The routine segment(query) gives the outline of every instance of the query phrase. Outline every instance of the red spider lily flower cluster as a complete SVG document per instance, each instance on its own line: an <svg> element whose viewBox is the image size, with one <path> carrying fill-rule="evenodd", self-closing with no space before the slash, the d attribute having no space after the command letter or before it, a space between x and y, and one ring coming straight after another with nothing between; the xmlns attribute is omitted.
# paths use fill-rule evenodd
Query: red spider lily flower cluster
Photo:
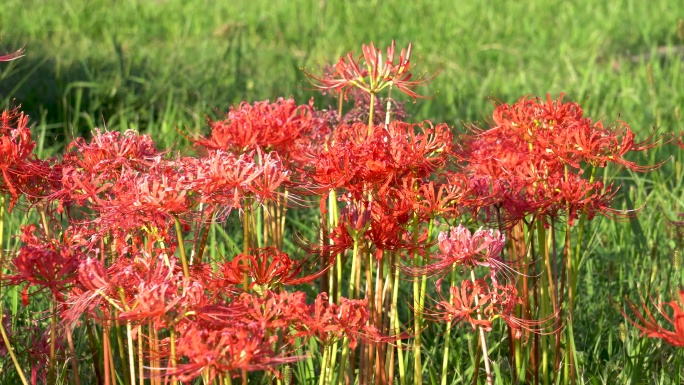
<svg viewBox="0 0 684 385"><path fill-rule="evenodd" d="M369 138L364 134L366 125L362 123L338 126L329 145L309 157L313 167L309 172L309 178L322 188L332 189L342 187L349 191L356 200L368 194L367 186L378 186L380 192L389 184L400 185L405 177L425 177L445 164L451 151L453 137L446 124L434 125L428 121L416 124L395 121L386 127L377 127Z"/></svg>
<svg viewBox="0 0 684 385"><path fill-rule="evenodd" d="M627 153L643 151L655 145L650 139L639 144L634 141L634 134L626 123L621 122L615 127L605 127L602 122L585 117L582 108L576 103L562 101L563 94L556 100L525 97L512 105L502 104L497 107L493 115L494 127L485 131L473 127L475 134L467 138L458 151L459 156L467 162L464 171L471 178L488 178L494 191L490 203L495 206L503 207L511 220L516 220L530 213L553 218L559 213L567 211L568 220L571 224L581 212L587 212L589 220L597 213L605 214L616 213L608 207L614 194L613 186L605 186L602 181L584 177L584 167L605 167L609 162L637 171L648 171L654 168L640 166L624 157Z"/></svg>
<svg viewBox="0 0 684 385"><path fill-rule="evenodd" d="M244 102L237 107L231 107L224 120L208 122L212 132L208 138L199 138L194 140L195 144L210 149L231 151L238 154L259 148L267 152L276 151L283 157L289 159L297 156L302 147L309 147L311 139L327 134L327 126L324 119L319 116L313 107L313 101L304 105L297 105L293 98L287 99L279 98L273 104L268 101L256 102L252 104Z"/></svg>
<svg viewBox="0 0 684 385"><path fill-rule="evenodd" d="M13 260L11 265L15 273L4 277L12 285L26 284L22 293L22 302L26 307L29 302L29 287L36 286L40 289L31 294L36 294L43 290L48 290L57 301L63 301L66 290L76 279L78 267L83 254L81 247L86 242L76 234L65 234L65 239L61 242L49 238L44 234L36 234L37 230L35 224L22 227L21 241L25 244Z"/></svg>
<svg viewBox="0 0 684 385"><path fill-rule="evenodd" d="M684 290L679 290L679 301L675 300L657 305L657 311L666 321L672 325L675 331L662 326L648 307L645 302L642 302L643 314L638 306L627 300L627 304L634 314L636 318L635 320L631 318L623 311L620 312L635 326L641 331L642 335L651 338L658 338L673 346L680 347L684 347L684 311L681 306L684 301ZM672 311L672 317L666 312L665 307L669 307Z"/></svg>
<svg viewBox="0 0 684 385"><path fill-rule="evenodd" d="M427 81L427 79L421 77L411 80L414 76L410 73L412 69L410 61L412 50L411 42L406 49L402 49L395 63L396 50L394 40L393 40L383 60L382 50L376 48L372 42L368 46L364 44L362 48L363 54L355 59L354 54L350 52L340 58L334 68L334 72L325 76L317 76L309 74L317 88L326 91L333 91L346 94L353 88L357 88L369 94L375 94L388 87L392 84L415 100L421 96L411 89Z"/></svg>

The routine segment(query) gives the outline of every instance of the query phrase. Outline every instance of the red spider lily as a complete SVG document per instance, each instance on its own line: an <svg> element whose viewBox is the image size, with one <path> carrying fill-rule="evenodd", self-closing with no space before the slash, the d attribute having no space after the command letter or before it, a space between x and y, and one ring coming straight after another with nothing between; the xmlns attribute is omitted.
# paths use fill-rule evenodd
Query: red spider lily
<svg viewBox="0 0 684 385"><path fill-rule="evenodd" d="M71 207L73 213L78 212L80 216L95 216L101 232L106 233L112 230L137 228L144 223L140 218L130 214L138 207L137 213L148 215L143 220L162 221L168 218L168 214L184 211L182 199L184 192L187 188L177 189L181 195L174 198L169 188L175 189L182 179L182 168L173 161L162 158L163 153L157 149L149 136L139 135L130 130L122 134L116 132L102 132L95 130L92 141L88 142L80 138L69 145L69 152L55 170L61 173L60 180L61 185L47 199L59 203L58 211L63 206ZM159 207L153 208L156 203Z"/></svg>
<svg viewBox="0 0 684 385"><path fill-rule="evenodd" d="M6 62L14 60L24 56L24 49L22 48L12 53L11 53L3 55L0 55L0 62Z"/></svg>
<svg viewBox="0 0 684 385"><path fill-rule="evenodd" d="M71 306L66 317L69 321L76 321L85 311L97 318L102 318L101 312L108 316L107 308L111 305L118 310L121 319L142 322L154 321L157 329L173 323L184 314L191 303L201 307L203 303L202 298L203 288L198 286L200 281L191 281L184 278L180 269L176 267L176 258L168 255L166 250L153 249L151 253L140 251L130 258L119 257L106 269L100 260L86 259L79 267L78 279L81 287L73 291L69 301Z"/></svg>
<svg viewBox="0 0 684 385"><path fill-rule="evenodd" d="M486 289L487 285L481 279L474 283L469 280L462 280L460 287L454 286L450 288L450 292L453 297L453 301L443 300L438 302L436 305L437 310L426 315L432 318L443 322L458 323L462 321L466 321L471 324L474 331L479 326L485 331L491 331L491 321L487 319L477 319L477 310L484 304L489 301L489 295Z"/></svg>
<svg viewBox="0 0 684 385"><path fill-rule="evenodd" d="M220 217L225 217L233 209L242 209L245 198L252 198L257 202L261 202L276 200L281 194L278 190L281 186L290 186L289 178L290 172L284 167L281 159L277 153L273 152L266 154L260 151L252 152L238 156L217 149L201 159L183 158L187 169L187 174L191 175L192 183L188 186L198 195L199 201L219 208L217 212ZM255 155L258 160L258 164L254 161Z"/></svg>
<svg viewBox="0 0 684 385"><path fill-rule="evenodd" d="M366 300L351 300L341 297L339 305L329 302L327 293L321 293L317 297L307 316L299 321L296 325L298 332L295 336L304 337L315 337L324 344L330 344L346 336L349 341L349 348L354 349L357 345L359 339L368 342L377 341L379 334L368 326L370 314L368 310Z"/></svg>
<svg viewBox="0 0 684 385"><path fill-rule="evenodd" d="M337 111L331 111L331 121L329 124L332 128L342 124L350 125L356 122L368 122L370 113L370 95L357 89L358 92L352 92L352 97L354 105L340 117L337 116ZM405 102L399 102L391 98L381 98L379 97L373 106L374 110L373 124L377 126L381 126L385 124L387 117L387 111L384 110L389 102L390 110L392 120L401 121L405 122L410 116L405 106Z"/></svg>
<svg viewBox="0 0 684 385"><path fill-rule="evenodd" d="M265 291L259 296L246 292L224 305L207 305L196 307L178 326L179 333L178 345L188 349L179 348L178 352L187 358L185 363L178 366L178 373L168 373L168 375L180 374L181 378L191 379L207 368L211 377L219 373L234 374L238 370L269 370L278 375L273 366L298 360L301 357L283 357L283 350L287 344L291 343L289 334L290 325L293 329L306 312L305 295L300 292L294 293ZM275 352L276 347L280 348L280 357ZM275 344L281 339L284 345Z"/></svg>
<svg viewBox="0 0 684 385"><path fill-rule="evenodd" d="M491 286L485 280L479 279L474 282L470 280L464 280L459 287L455 286L451 287L450 291L453 301L443 299L437 303L437 310L427 315L439 321L455 323L466 321L471 324L474 331L479 326L487 332L492 330L492 322L498 318L503 319L511 328L514 332L513 337L520 338L523 330L535 333L543 333L542 325L553 322L554 315L538 320L526 320L515 317L515 307L522 303L514 284L500 285L493 281ZM477 314L480 310L479 318Z"/></svg>
<svg viewBox="0 0 684 385"><path fill-rule="evenodd" d="M309 136L315 134L321 127L325 126L325 120L320 118L315 112L313 105L313 99L308 105L297 105L293 99L278 98L273 104L268 101L256 102L252 105L245 102L241 103L237 108L230 108L225 120L208 122L211 128L211 137L192 139L198 145L215 150L231 150L238 154L258 148L262 149L267 152L276 151L282 156L290 158L300 145L299 142L310 140Z"/></svg>
<svg viewBox="0 0 684 385"><path fill-rule="evenodd" d="M478 206L478 201L482 199L477 197L474 193L466 176L459 173L450 173L448 176L450 180L441 182L430 181L426 183L412 183L401 190L402 194L413 202L413 206L419 216L423 220L428 220L441 216L447 218L457 218L474 206ZM409 186L418 186L417 190L409 188Z"/></svg>
<svg viewBox="0 0 684 385"><path fill-rule="evenodd" d="M340 216L340 221L345 223L345 226L349 235L354 239L359 240L369 228L371 224L371 211L372 203L370 202L356 201L354 202L347 202L347 204Z"/></svg>
<svg viewBox="0 0 684 385"><path fill-rule="evenodd" d="M78 238L70 238L68 234L62 242L55 239L49 239L44 236L39 237L34 234L37 228L33 225L22 227L21 239L26 245L22 247L17 255L12 261L13 268L15 273L4 278L11 284L16 285L26 283L22 296L23 305L28 305L28 290L30 286L39 286L39 291L48 290L54 297L56 301L64 301L64 292L76 279L79 262L82 257Z"/></svg>
<svg viewBox="0 0 684 385"><path fill-rule="evenodd" d="M297 245L303 249L307 253L311 255L326 256L344 255L344 252L352 248L354 244L354 240L349 233L347 227L347 221L345 217L346 214L342 214L337 226L331 229L324 228L317 233L322 234L328 234L325 239L314 242L304 239L299 235L295 240Z"/></svg>
<svg viewBox="0 0 684 385"><path fill-rule="evenodd" d="M406 222L399 222L392 213L378 207L378 205L374 205L369 229L364 234L366 239L378 250L413 250L416 245L412 242L407 242L408 232L405 226Z"/></svg>
<svg viewBox="0 0 684 385"><path fill-rule="evenodd" d="M258 155L259 167L261 171L259 177L255 179L250 189L257 202L274 201L277 197L281 195L279 191L277 191L279 187L288 185L290 172L286 170L278 153L269 153L265 155L257 150Z"/></svg>
<svg viewBox="0 0 684 385"><path fill-rule="evenodd" d="M644 167L623 158L626 153L645 150L656 145L659 140L635 143L633 133L626 124L620 123L619 128L605 128L602 122L594 122L585 116L577 103L562 103L562 94L558 100L533 98L523 98L513 105L503 104L497 107L494 113L494 128L484 131L474 128L476 134L464 141L457 153L467 163L464 168L466 175L477 178L489 176L495 193L490 195L489 204L504 207L508 216L503 220L513 222L530 213L555 216L558 211L569 210L568 221L574 220L579 212L611 214L608 204L613 194L610 190L600 191L603 186L598 180L590 182L582 177L584 166L605 167L607 163L613 163L638 171L648 171L658 166ZM592 204L598 196L600 203Z"/></svg>
<svg viewBox="0 0 684 385"><path fill-rule="evenodd" d="M489 267L493 277L508 265L499 257L505 245L505 236L497 230L477 230L474 234L462 225L451 229L449 233L441 231L438 238L440 252L432 258L438 261L419 267L407 266L403 268L414 275L445 275L456 267L465 266L472 269L477 266ZM436 285L441 284L441 278Z"/></svg>
<svg viewBox="0 0 684 385"><path fill-rule="evenodd" d="M636 316L636 320L631 319L622 309L621 312L629 321L641 331L642 335L651 338L658 338L663 340L673 346L680 347L684 347L684 311L680 305L684 300L684 290L679 290L679 301L673 301L664 303L664 305L670 307L673 312L673 316L668 315L663 306L659 304L656 308L658 312L664 317L667 322L673 325L674 331L663 327L656 319L653 313L650 311L645 302L642 301L643 315L638 306L628 300L626 302L628 306Z"/></svg>
<svg viewBox="0 0 684 385"><path fill-rule="evenodd" d="M363 53L356 61L352 52L348 53L340 58L335 66L333 76L317 76L308 74L317 88L326 91L334 91L346 94L352 88L358 88L370 94L375 94L389 86L393 85L414 99L421 97L411 89L430 80L422 77L412 80L410 60L413 45L409 43L407 50L403 48L395 64L395 44L394 39L387 51L386 59L383 61L382 51L376 48L373 43L361 46Z"/></svg>
<svg viewBox="0 0 684 385"><path fill-rule="evenodd" d="M241 254L236 257L231 261L226 263L223 268L224 276L231 277L237 277L241 273L247 273L251 280L250 287L258 286L266 289L279 287L281 285L293 285L309 283L324 274L331 266L330 262L324 264L320 269L313 271L310 269L319 265L309 260L296 261L292 259L285 253L273 247L266 247L268 248L253 249L249 255ZM303 271L307 274L302 276Z"/></svg>
<svg viewBox="0 0 684 385"><path fill-rule="evenodd" d="M156 234L160 237L165 237L174 217L194 214L196 203L190 193L193 182L188 175L183 173L178 163L155 158L146 173L128 169L123 171L116 181L102 185L95 191L96 186L88 186L87 189L104 197L94 199L91 207L98 216L96 220L102 232L106 232L112 230L118 232L141 229L148 233Z"/></svg>
<svg viewBox="0 0 684 385"><path fill-rule="evenodd" d="M330 189L344 187L351 193L354 199L359 200L368 195L367 186L376 186L380 192L391 183L400 184L403 179L409 176L420 178L425 177L446 163L452 144L452 136L447 126L443 124L435 126L426 121L420 124L411 124L394 121L386 127L377 127L369 138L364 131L368 126L362 123L337 126L331 144L311 156L312 167L308 177L323 189Z"/></svg>
<svg viewBox="0 0 684 385"><path fill-rule="evenodd" d="M299 330L296 336L301 336L314 337L324 345L328 346L341 338L342 334L336 321L335 316L337 305L330 302L327 293L319 293L309 310L309 314L304 318L304 322L296 324Z"/></svg>
<svg viewBox="0 0 684 385"><path fill-rule="evenodd" d="M138 324L152 323L157 330L175 324L191 310L197 307L201 307L204 302L204 286L197 280L186 279L175 268L175 258L168 258L169 263L164 262L164 258L158 258L155 264L149 267L147 274L141 275L139 283L128 289L132 298L127 301L125 310L119 313L117 319Z"/></svg>
<svg viewBox="0 0 684 385"><path fill-rule="evenodd" d="M493 321L497 318L502 318L509 326L513 332L513 338L520 338L523 330L529 332L540 334L544 334L543 327L546 324L551 324L558 314L552 314L540 320L529 320L516 317L516 306L523 303L523 299L518 296L518 292L515 285L510 284L502 285L493 281L491 286L487 288L489 295L489 302L484 307L483 312L483 316ZM558 330L548 332L553 334Z"/></svg>
<svg viewBox="0 0 684 385"><path fill-rule="evenodd" d="M42 175L41 169L32 157L32 153L36 143L32 139L30 130L28 126L28 116L15 110L7 111L6 109L0 116L0 170L2 173L2 179L0 182L0 192L10 194L10 210L20 196L26 189L25 187L29 180L36 176Z"/></svg>
<svg viewBox="0 0 684 385"><path fill-rule="evenodd" d="M236 323L232 326L216 330L204 328L200 323L189 323L180 331L176 346L177 355L183 358L177 369L167 372L167 376L177 376L180 381L190 381L203 373L207 373L211 382L218 374L231 375L236 375L242 370L248 371L267 370L275 373L275 366L291 362L296 362L301 357L279 357L274 351L273 347L278 337L274 335L267 336L265 331L257 326L241 323Z"/></svg>
<svg viewBox="0 0 684 385"><path fill-rule="evenodd" d="M91 141L87 143L84 138L76 138L68 147L68 152L65 156L65 162L71 166L89 173L101 175L106 179L115 178L124 169L133 169L143 171L149 167L153 159L161 154L149 135L141 135L131 130L122 133L106 131L95 129Z"/></svg>

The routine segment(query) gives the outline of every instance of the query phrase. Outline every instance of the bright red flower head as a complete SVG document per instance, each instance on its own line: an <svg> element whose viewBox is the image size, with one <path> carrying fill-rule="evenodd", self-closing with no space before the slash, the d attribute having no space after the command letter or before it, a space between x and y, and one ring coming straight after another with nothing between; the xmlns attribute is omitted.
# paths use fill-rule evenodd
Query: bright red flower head
<svg viewBox="0 0 684 385"><path fill-rule="evenodd" d="M661 304L657 306L657 311L666 321L672 325L674 331L662 326L656 319L654 315L648 308L645 302L642 302L643 314L635 304L627 301L628 306L636 316L636 320L631 319L625 312L621 310L622 314L635 326L640 330L643 336L660 339L673 346L680 347L684 347L684 311L681 306L684 301L684 290L679 290L679 301L673 300L674 301L664 303L664 305L672 309L672 316L669 315Z"/></svg>
<svg viewBox="0 0 684 385"><path fill-rule="evenodd" d="M208 122L211 128L211 134L209 138L199 138L194 140L195 144L214 150L226 150L241 154L247 151L259 148L267 152L276 151L282 156L289 159L296 154L303 141L310 141L312 136L316 136L321 128L325 126L325 120L315 113L312 100L309 104L297 105L293 98L287 99L279 98L274 102L264 101L251 104L244 102L237 107L231 107L224 120Z"/></svg>

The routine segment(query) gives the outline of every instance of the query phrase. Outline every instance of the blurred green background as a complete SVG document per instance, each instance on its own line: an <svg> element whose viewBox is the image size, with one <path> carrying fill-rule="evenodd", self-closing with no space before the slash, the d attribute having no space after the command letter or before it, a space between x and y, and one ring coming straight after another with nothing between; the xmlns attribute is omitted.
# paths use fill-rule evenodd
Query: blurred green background
<svg viewBox="0 0 684 385"><path fill-rule="evenodd" d="M461 127L461 122L481 121L492 112L491 99L512 102L522 96L567 93L567 99L581 102L591 116L628 121L638 131L658 127L681 129L681 118L676 108L684 103L682 60L684 53L684 2L676 0L556 1L448 1L442 0L410 1L271 1L85 0L45 1L5 0L0 8L0 53L26 46L26 58L0 67L0 100L6 105L15 99L38 122L45 122L49 135L87 134L93 127L106 125L111 129L130 127L149 132L167 145L175 140L174 128L204 129L204 118L243 100L253 101L293 95L300 103L315 95L304 75L350 51L360 53L361 44L372 42L383 48L395 39L400 48L414 42L414 62L419 73L441 72L430 84L418 91L431 97L408 107L416 120L428 119ZM325 107L329 101L319 97L318 107Z"/></svg>

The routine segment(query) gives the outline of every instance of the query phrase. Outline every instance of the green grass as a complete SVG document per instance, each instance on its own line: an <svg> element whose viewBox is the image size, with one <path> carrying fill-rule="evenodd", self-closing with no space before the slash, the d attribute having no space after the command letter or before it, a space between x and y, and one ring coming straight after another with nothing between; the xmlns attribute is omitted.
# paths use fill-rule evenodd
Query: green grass
<svg viewBox="0 0 684 385"><path fill-rule="evenodd" d="M407 105L416 120L445 121L460 131L463 122L487 122L493 99L511 103L522 96L567 93L566 99L581 102L588 115L611 122L620 119L630 124L642 140L654 129L678 133L684 129L681 110L684 106L684 32L677 25L684 12L684 3L675 0L569 1L360 1L294 1L106 0L31 1L5 0L0 7L0 54L26 45L26 57L0 68L0 102L5 106L16 100L33 119L42 154L56 152L70 136L86 135L95 126L114 130L134 128L151 134L161 145L185 144L175 129L206 132L205 119L243 100L254 101L292 95L301 103L314 96L305 74L351 50L360 53L361 44L373 41L382 48L395 38L400 47L413 42L418 71L441 74L419 92L432 97ZM637 331L629 325L627 339L619 339L618 326L625 321L606 298L660 291L667 297L684 281L683 271L673 269L672 255L683 248L682 240L675 238L667 222L684 210L683 152L670 145L638 160L643 164L669 159L658 171L643 176L611 170L623 187L616 208L643 207L638 222L596 219L586 233L575 324L582 383L599 384L681 383L684 372L684 354L657 341L639 339ZM457 328L452 349L453 384L470 384L476 341L466 328ZM504 343L491 351L499 383L510 383ZM13 291L9 298L12 314L23 312ZM324 107L333 102L317 96L317 106ZM426 338L438 338L440 330L427 331Z"/></svg>

